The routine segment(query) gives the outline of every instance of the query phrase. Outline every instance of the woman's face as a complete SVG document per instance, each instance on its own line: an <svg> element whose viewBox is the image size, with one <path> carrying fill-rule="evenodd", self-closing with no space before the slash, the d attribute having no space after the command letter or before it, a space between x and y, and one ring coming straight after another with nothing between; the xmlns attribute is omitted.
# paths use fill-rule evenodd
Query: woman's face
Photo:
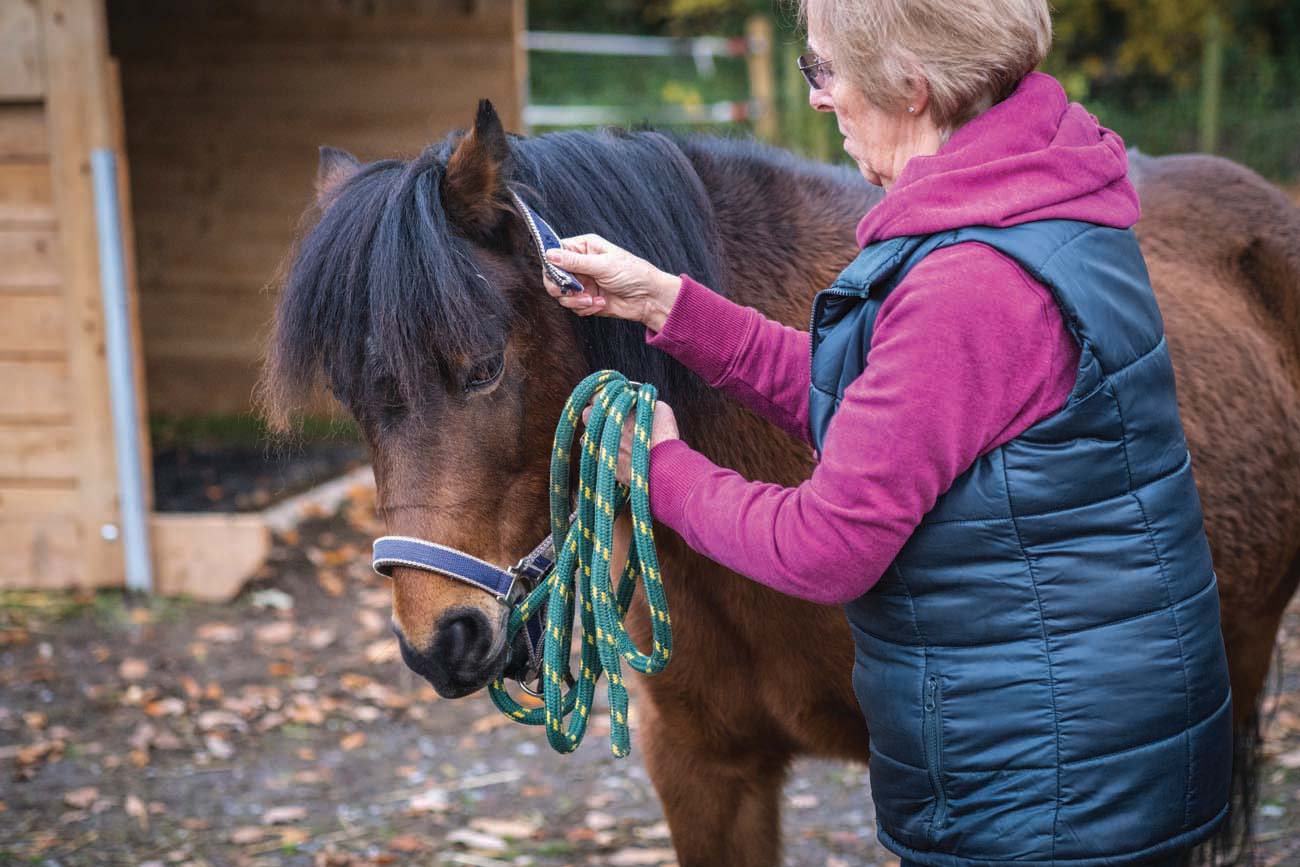
<svg viewBox="0 0 1300 867"><path fill-rule="evenodd" d="M870 102L861 91L842 76L832 75L825 88L812 88L809 97L810 105L817 111L834 111L840 132L844 137L844 149L855 161L864 177L871 183L888 189L912 156L936 153L942 141L926 110L924 94L919 94L909 114L906 105L894 110L884 109ZM807 38L809 48L834 66L834 60L824 50L811 27Z"/></svg>

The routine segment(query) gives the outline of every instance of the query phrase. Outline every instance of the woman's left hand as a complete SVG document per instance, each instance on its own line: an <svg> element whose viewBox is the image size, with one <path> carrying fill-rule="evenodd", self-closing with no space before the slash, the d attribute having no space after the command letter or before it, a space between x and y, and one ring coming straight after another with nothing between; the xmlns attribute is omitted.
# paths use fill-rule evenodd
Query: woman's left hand
<svg viewBox="0 0 1300 867"><path fill-rule="evenodd" d="M659 399L655 404L650 441L651 448L663 441L680 438L674 413L670 406ZM631 452L635 427L635 413L630 413L625 420L615 475L617 480L623 484L630 486ZM582 419L585 426L593 405L589 403L582 412Z"/></svg>

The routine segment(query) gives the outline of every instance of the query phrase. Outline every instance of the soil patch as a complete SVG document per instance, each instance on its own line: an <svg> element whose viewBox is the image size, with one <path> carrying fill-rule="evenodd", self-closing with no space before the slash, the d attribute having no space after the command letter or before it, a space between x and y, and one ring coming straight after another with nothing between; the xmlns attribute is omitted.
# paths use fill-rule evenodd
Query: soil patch
<svg viewBox="0 0 1300 867"><path fill-rule="evenodd" d="M667 865L675 863L666 826L635 742L631 759L618 761L609 754L606 711L595 712L587 741L570 757L552 754L540 732L507 722L484 695L444 702L401 664L389 626L389 588L367 568L370 539L378 532L371 501L353 501L279 540L263 573L235 602L223 606L162 599L134 603L119 592L82 596L8 592L0 602L0 864L169 865L335 867L390 864L562 867L566 865ZM844 763L798 761L785 792L786 864L796 867L896 867L898 861L876 843L866 769ZM1260 867L1300 864L1300 605L1297 600L1287 615L1278 677L1264 709L1269 719L1258 816Z"/></svg>

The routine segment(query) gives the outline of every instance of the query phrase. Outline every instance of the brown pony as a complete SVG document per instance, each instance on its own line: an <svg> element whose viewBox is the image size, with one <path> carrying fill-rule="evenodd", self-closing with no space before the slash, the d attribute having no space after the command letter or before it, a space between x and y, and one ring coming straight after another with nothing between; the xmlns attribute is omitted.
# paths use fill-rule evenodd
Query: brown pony
<svg viewBox="0 0 1300 867"><path fill-rule="evenodd" d="M707 138L673 139L652 131L508 136L486 102L469 133L455 133L409 162L389 160L363 165L341 151L322 149L318 218L289 260L263 383L263 405L281 426L321 380L354 415L372 450L382 515L390 533L433 540L508 567L548 533L548 457L554 426L567 395L585 374L606 367L655 384L675 410L685 441L745 476L793 486L811 474L810 452L645 343L643 327L621 320L572 316L542 291L540 265L506 191L515 188L562 233L597 232L672 272L685 270L722 293L781 322L805 328L813 297L856 255L852 228L880 194L852 171L812 164L755 143ZM1219 582L1238 743L1234 821L1220 845L1248 836L1258 706L1281 616L1300 579L1300 211L1250 171L1219 158L1132 157L1144 215L1138 229L1163 314L1177 376L1178 394ZM803 753L866 762L869 739L849 681L854 652L843 612L777 594L702 557L664 526L655 529L674 621L674 660L665 673L638 685L641 746L683 867L755 867L780 863L780 791L792 758ZM483 591L427 573L398 569L394 577L394 622L406 661L447 698L475 692L506 669L505 608ZM644 604L635 603L629 627L644 648L650 632ZM628 536L624 521L614 567L621 569Z"/></svg>

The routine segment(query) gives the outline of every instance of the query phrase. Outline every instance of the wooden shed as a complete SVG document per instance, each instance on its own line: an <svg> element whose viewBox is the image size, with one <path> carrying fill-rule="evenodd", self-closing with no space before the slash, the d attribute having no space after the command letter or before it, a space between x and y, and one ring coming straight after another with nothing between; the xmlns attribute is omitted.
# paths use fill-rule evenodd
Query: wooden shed
<svg viewBox="0 0 1300 867"><path fill-rule="evenodd" d="M267 289L310 200L319 144L341 145L364 159L411 155L452 128L469 124L478 98L491 98L510 128L518 129L527 81L522 0L0 0L0 587L105 587L123 583L120 514L90 153L102 147L116 151L138 390L137 417L246 412L274 299ZM247 515L222 518L153 514L149 517L157 589L210 595L211 569L244 569L229 556L259 528ZM209 562L192 540L216 541L224 562ZM137 444L149 466L147 432Z"/></svg>

